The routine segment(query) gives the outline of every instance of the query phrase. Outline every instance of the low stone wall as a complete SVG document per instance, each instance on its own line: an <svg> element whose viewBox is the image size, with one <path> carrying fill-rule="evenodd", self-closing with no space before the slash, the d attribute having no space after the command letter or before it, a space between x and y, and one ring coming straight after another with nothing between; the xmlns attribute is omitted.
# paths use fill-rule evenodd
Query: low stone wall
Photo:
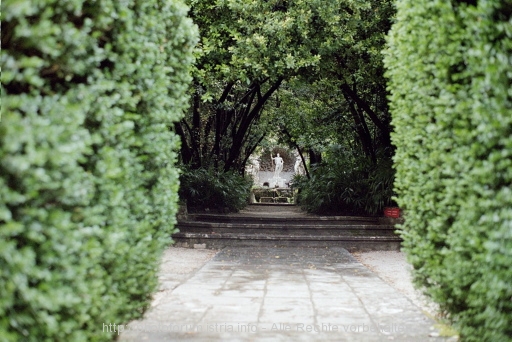
<svg viewBox="0 0 512 342"><path fill-rule="evenodd" d="M267 189L253 189L252 191L253 199L252 203L293 203L293 191L289 188L271 188Z"/></svg>
<svg viewBox="0 0 512 342"><path fill-rule="evenodd" d="M259 174L259 182L255 185L262 186L266 182L270 184L272 183L272 179L274 176L274 172L266 171L260 171ZM285 180L284 183L286 184L290 183L293 178L294 174L294 172L280 172L280 177Z"/></svg>

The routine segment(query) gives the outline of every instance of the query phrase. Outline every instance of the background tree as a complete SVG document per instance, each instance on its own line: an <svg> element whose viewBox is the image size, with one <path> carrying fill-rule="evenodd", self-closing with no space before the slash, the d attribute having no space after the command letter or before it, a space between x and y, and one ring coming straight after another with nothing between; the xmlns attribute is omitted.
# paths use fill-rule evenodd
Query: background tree
<svg viewBox="0 0 512 342"><path fill-rule="evenodd" d="M285 82L276 95L279 100L268 103L279 105L271 109L276 126L289 137L289 141L306 151L310 151L314 157L321 155L323 160L317 173L312 172L311 181L300 180L302 205L313 211L339 211L355 214L380 214L384 206L394 204L391 198L394 173L391 158L393 151L389 137L391 131L383 64L381 52L385 44L385 34L391 26L391 18L394 11L390 1L366 2L366 7L361 8L357 28L350 38L351 44L322 56L321 68L314 74L302 73Z"/></svg>
<svg viewBox="0 0 512 342"><path fill-rule="evenodd" d="M364 24L365 11L371 10L371 3L349 2L327 2L318 0L293 2L283 1L233 1L211 0L207 1L191 1L192 16L200 28L201 40L194 76L194 87L192 91L192 104L190 112L176 127L182 139L182 161L193 168L210 167L217 169L242 171L246 160L266 132L256 132L253 128L260 118L265 105L285 80L302 73L316 74L321 68L324 58L331 59L335 53L351 47L355 42L359 27Z"/></svg>
<svg viewBox="0 0 512 342"><path fill-rule="evenodd" d="M358 14L357 29L343 38L349 39L351 43L322 56L321 66L315 74L303 73L280 89L279 95L283 106L279 109L288 114L279 118L284 126L291 132L295 139L303 144L310 140L313 144L321 142L318 147L321 151L321 145L327 146L326 142L339 144L341 143L357 154L362 153L375 164L378 153L388 158L392 155L390 139L390 116L387 103L386 83L381 52L385 43L385 36L391 26L391 21L394 11L391 1L368 1Z"/></svg>

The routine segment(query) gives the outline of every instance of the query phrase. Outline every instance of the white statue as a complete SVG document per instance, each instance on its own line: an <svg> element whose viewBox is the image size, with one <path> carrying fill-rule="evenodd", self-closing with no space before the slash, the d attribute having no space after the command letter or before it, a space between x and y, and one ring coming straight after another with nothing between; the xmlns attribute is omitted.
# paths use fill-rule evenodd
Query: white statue
<svg viewBox="0 0 512 342"><path fill-rule="evenodd" d="M252 174L255 185L256 184L259 182L259 176L260 164L257 158L253 158L251 161L252 167Z"/></svg>
<svg viewBox="0 0 512 342"><path fill-rule="evenodd" d="M302 160L299 155L298 157L297 155L296 161L294 167L294 171L296 175L303 175L305 172L304 168L302 164Z"/></svg>
<svg viewBox="0 0 512 342"><path fill-rule="evenodd" d="M280 177L280 174L283 169L283 165L284 163L282 158L281 158L279 153L278 152L276 157L272 157L272 155L271 153L271 158L275 164L274 177L277 181Z"/></svg>
<svg viewBox="0 0 512 342"><path fill-rule="evenodd" d="M257 158L251 157L249 159L249 165L246 166L247 173L251 175L255 184L258 184L259 180L259 176L260 164Z"/></svg>

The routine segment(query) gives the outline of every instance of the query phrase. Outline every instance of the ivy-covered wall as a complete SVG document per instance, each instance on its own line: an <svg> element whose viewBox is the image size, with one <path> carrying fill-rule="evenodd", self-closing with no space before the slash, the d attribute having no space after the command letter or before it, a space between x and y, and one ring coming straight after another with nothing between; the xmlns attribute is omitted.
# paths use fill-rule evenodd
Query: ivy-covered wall
<svg viewBox="0 0 512 342"><path fill-rule="evenodd" d="M190 80L188 71L197 37L197 29L187 17L187 8L178 0L101 0L5 1L1 5L2 44L1 61L2 103L0 129L0 335L3 341L109 341L113 333L102 324L125 323L142 315L157 284L156 272L162 249L171 242L170 235L174 230L179 175L174 165L178 140L169 127L180 118L187 103L186 89Z"/></svg>
<svg viewBox="0 0 512 342"><path fill-rule="evenodd" d="M398 202L405 212L405 224L401 227L405 250L415 269L415 280L420 285L425 285L429 294L439 303L458 328L464 341L510 341L512 337L512 6L511 0L461 1L398 0L396 21L389 35L385 61L389 83L394 132L392 139L397 148L394 160L396 171L395 187L398 194Z"/></svg>

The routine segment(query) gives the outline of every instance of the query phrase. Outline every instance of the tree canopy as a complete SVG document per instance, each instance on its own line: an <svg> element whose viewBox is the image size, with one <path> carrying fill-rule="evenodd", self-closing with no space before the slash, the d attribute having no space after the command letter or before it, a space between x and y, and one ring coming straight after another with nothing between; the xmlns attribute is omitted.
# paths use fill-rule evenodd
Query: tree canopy
<svg viewBox="0 0 512 342"><path fill-rule="evenodd" d="M330 87L336 88L346 103L344 107L338 103L334 107L348 109L354 108L353 115L359 118L355 128L361 130L364 125L360 118L364 114L388 136L389 132L384 104L385 90L382 80L382 63L379 54L392 12L390 2L372 1L357 2L349 1L331 2L319 1L237 1L212 0L208 1L190 1L192 18L199 26L201 39L197 51L197 62L193 71L194 85L191 91L191 108L188 114L175 128L182 138L181 160L192 168L211 167L223 170L242 170L248 157L269 130L254 129L262 119L262 113L283 83L289 88L297 83L292 80L299 77L311 83L322 77L332 80ZM300 119L288 106L285 111L272 111L276 117L283 116ZM371 154L373 149L366 145L367 153ZM375 94L381 94L380 99L375 100ZM367 130L362 138L372 134ZM300 104L308 107L305 101ZM276 106L280 101L273 101Z"/></svg>

